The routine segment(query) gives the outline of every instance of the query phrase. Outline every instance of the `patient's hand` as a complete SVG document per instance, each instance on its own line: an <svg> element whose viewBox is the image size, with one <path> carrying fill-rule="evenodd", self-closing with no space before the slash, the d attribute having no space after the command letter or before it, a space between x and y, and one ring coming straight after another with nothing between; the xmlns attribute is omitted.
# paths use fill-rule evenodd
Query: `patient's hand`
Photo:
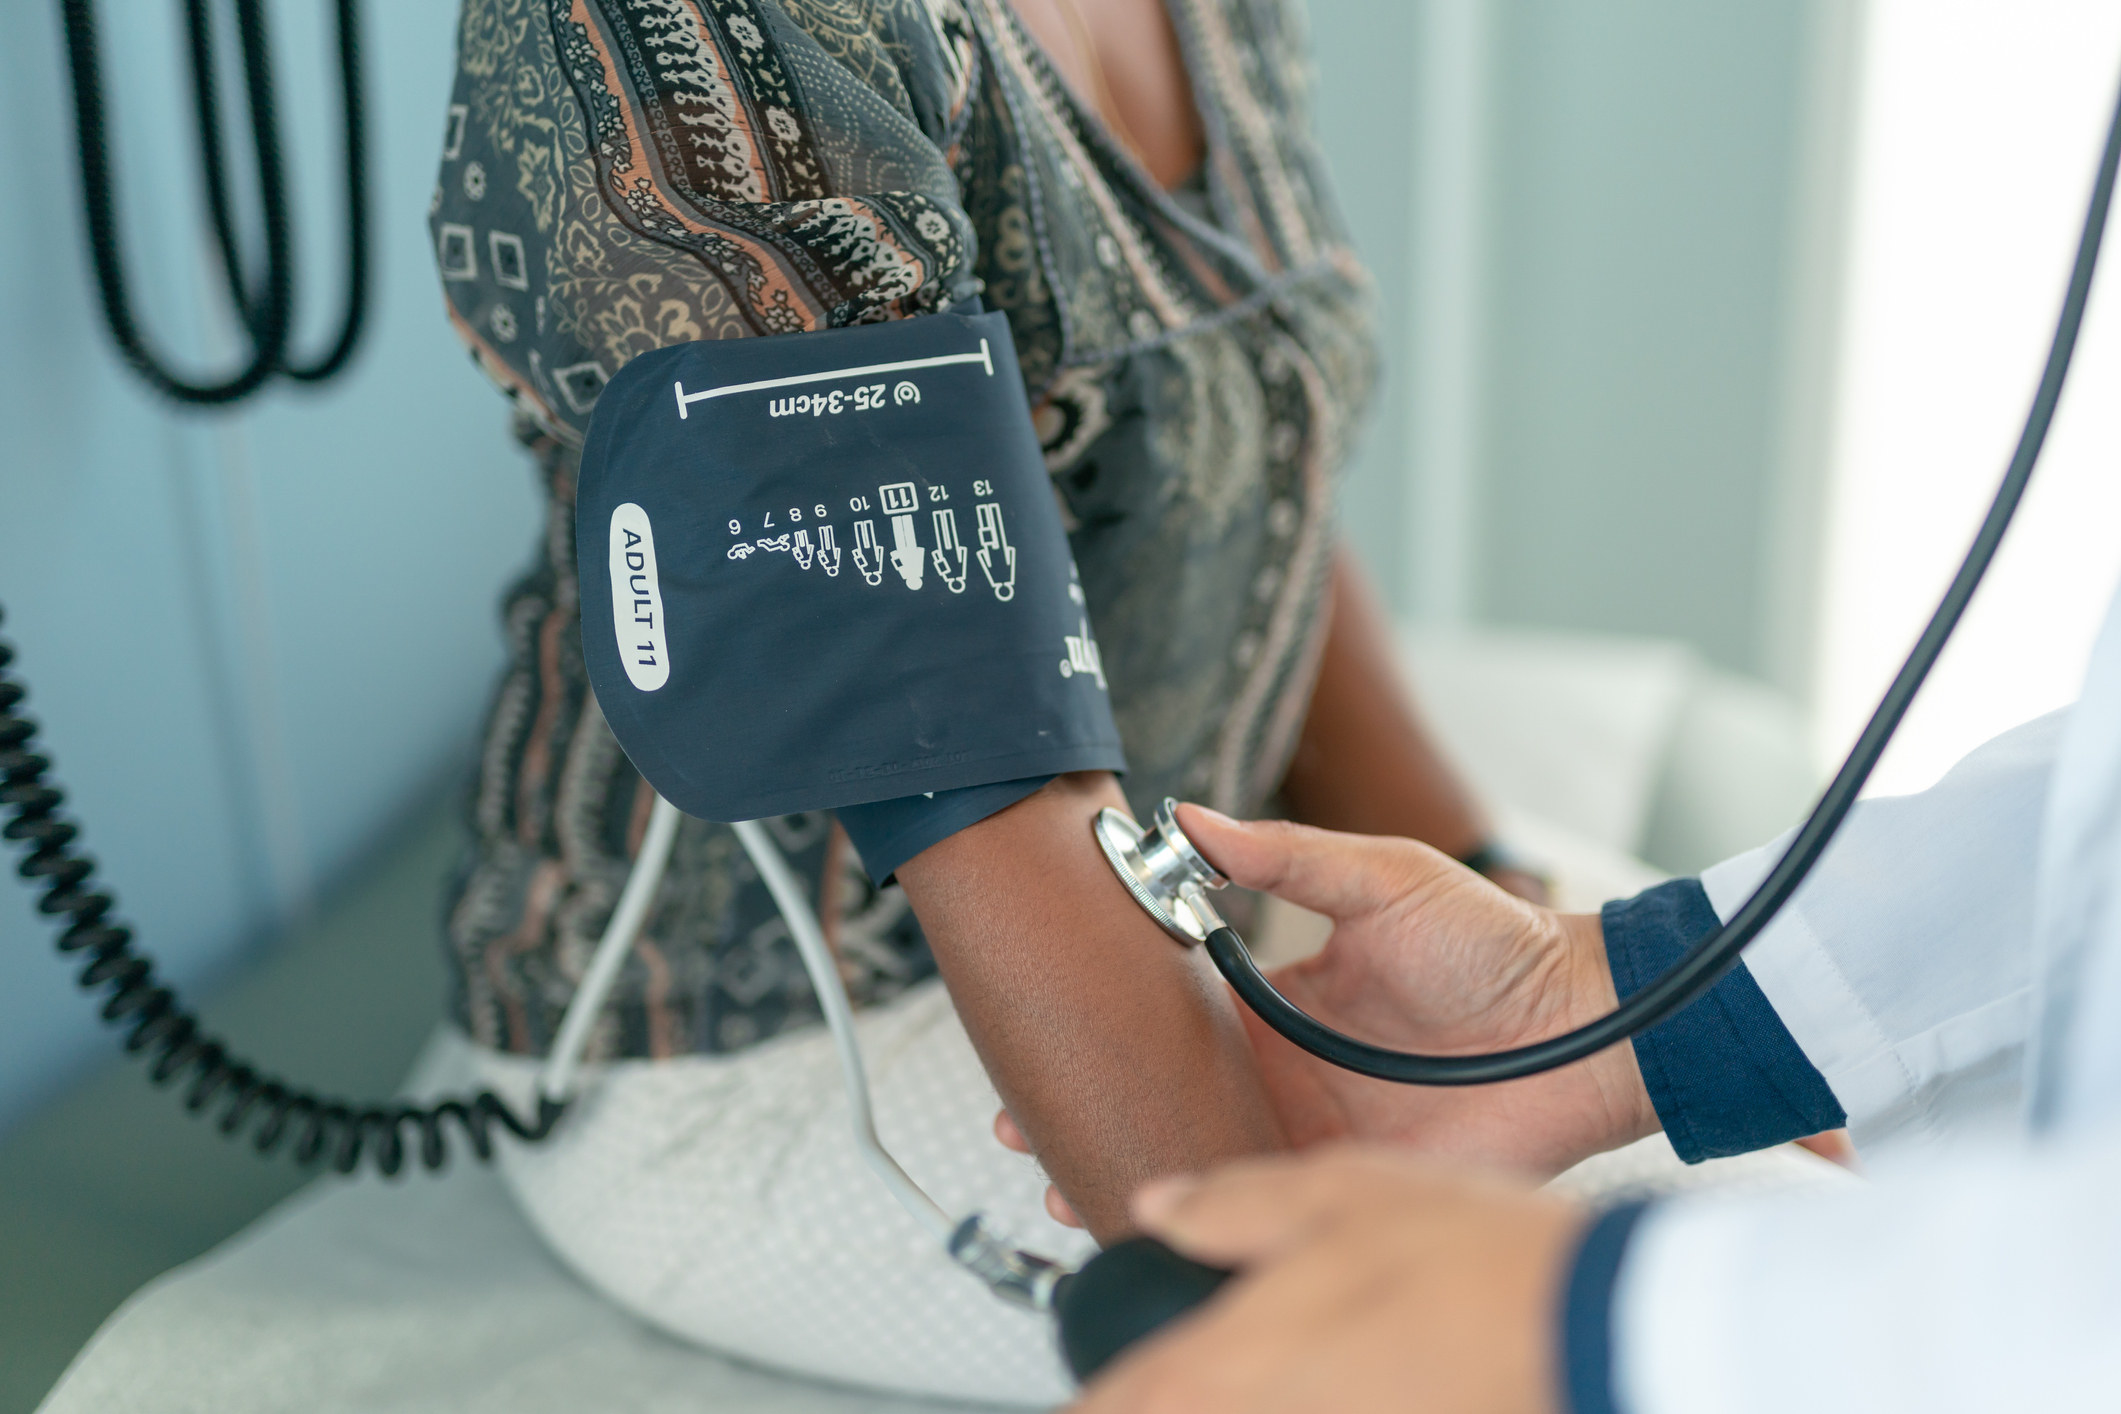
<svg viewBox="0 0 2121 1414"><path fill-rule="evenodd" d="M1269 892L1334 920L1334 932L1318 956L1272 973L1272 981L1291 1001L1337 1029L1384 1046L1435 1053L1482 1052L1522 1045L1569 1029L1612 1009L1616 999L1597 917L1559 914L1519 900L1432 849L1408 840L1338 834L1281 822L1240 823L1197 806L1180 806L1182 827L1207 858L1239 885ZM1339 1138L1384 1139L1547 1177L1592 1154L1652 1133L1658 1127L1630 1046L1621 1045L1558 1071L1504 1084L1458 1088L1407 1086L1358 1076L1307 1055L1244 1011L1245 1020L1284 1131L1299 1147ZM1015 1148L1023 1144L1003 1115L996 1133Z"/></svg>

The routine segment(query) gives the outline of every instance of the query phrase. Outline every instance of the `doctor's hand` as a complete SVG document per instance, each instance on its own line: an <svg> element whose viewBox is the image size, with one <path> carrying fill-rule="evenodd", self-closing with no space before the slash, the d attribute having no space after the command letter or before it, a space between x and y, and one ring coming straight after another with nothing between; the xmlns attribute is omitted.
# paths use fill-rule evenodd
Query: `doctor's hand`
<svg viewBox="0 0 2121 1414"><path fill-rule="evenodd" d="M1563 1200L1441 1168L1402 1152L1346 1148L1310 1156L1239 1162L1197 1180L1165 1180L1142 1189L1132 1208L1140 1227L1196 1259L1240 1272L1211 1302L1119 1358L1084 1394L1080 1414L1166 1414L1203 1409L1228 1414L1331 1410L1339 1414L1412 1410L1457 1414L1546 1414L1560 1405L1556 1333L1561 1289L1587 1214Z"/></svg>
<svg viewBox="0 0 2121 1414"><path fill-rule="evenodd" d="M1343 1033L1398 1050L1470 1054L1518 1046L1573 1028L1612 1009L1616 997L1596 915L1565 915L1524 902L1433 849L1405 839L1341 834L1283 822L1239 822L1196 805L1179 806L1180 824L1203 854L1237 884L1276 895L1331 919L1334 932L1317 956L1270 973L1273 984L1294 1003ZM1239 1008L1286 1137L1298 1148L1339 1139L1388 1141L1545 1179L1588 1156L1653 1133L1659 1127L1630 1045L1545 1074L1495 1085L1449 1088L1401 1085L1345 1072L1294 1047L1243 1007ZM1027 1146L1005 1113L995 1126L1003 1143L1024 1152ZM1047 1205L1056 1218L1069 1222L1066 1204L1050 1192Z"/></svg>
<svg viewBox="0 0 2121 1414"><path fill-rule="evenodd" d="M1331 919L1334 931L1318 955L1270 974L1288 999L1337 1030L1394 1049L1444 1054L1485 1052L1519 1046L1571 1029L1612 1009L1616 1001L1598 916L1561 914L1517 899L1435 850L1406 839L1339 834L1284 822L1239 822L1198 806L1182 805L1179 822L1202 853L1238 885L1275 895ZM1299 1148L1336 1138L1391 1141L1544 1178L1594 1154L1655 1132L1658 1126L1630 1045L1545 1074L1495 1085L1445 1088L1402 1085L1356 1075L1308 1055L1241 1008L1286 1135Z"/></svg>

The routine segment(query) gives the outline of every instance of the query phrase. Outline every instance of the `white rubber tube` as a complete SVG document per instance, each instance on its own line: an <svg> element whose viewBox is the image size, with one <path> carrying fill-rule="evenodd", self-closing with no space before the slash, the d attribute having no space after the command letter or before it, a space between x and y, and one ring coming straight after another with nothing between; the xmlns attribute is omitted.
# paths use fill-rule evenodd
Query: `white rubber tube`
<svg viewBox="0 0 2121 1414"><path fill-rule="evenodd" d="M563 1018L559 1033L537 1082L543 1097L561 1102L571 1099L579 1066L594 1025L649 912L665 872L682 813L658 795L647 825L640 850L589 966Z"/></svg>
<svg viewBox="0 0 2121 1414"><path fill-rule="evenodd" d="M833 955L804 888L758 821L732 825L790 930L832 1036L842 1072L856 1146L902 1207L945 1244L958 1224L917 1186L883 1147L875 1129L871 1095L854 1028L851 1006ZM640 851L584 978L568 1008L537 1087L546 1098L564 1102L571 1097L591 1032L651 907L667 866L681 813L659 796L652 810Z"/></svg>
<svg viewBox="0 0 2121 1414"><path fill-rule="evenodd" d="M884 1148L876 1132L869 1086L855 1031L851 1006L834 957L801 880L794 874L760 822L748 820L732 827L764 880L792 934L803 963L811 979L838 1054L856 1143L864 1158L905 1210L946 1245L958 1223L916 1184Z"/></svg>

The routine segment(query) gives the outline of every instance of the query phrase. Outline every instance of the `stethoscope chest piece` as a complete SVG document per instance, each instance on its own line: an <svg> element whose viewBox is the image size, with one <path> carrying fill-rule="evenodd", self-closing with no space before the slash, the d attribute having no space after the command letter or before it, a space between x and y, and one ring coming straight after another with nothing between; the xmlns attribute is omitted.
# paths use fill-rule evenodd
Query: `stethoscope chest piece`
<svg viewBox="0 0 2121 1414"><path fill-rule="evenodd" d="M1124 813L1111 807L1101 811L1095 823L1096 837L1111 866L1138 904L1175 938L1190 946L1202 943L1211 932L1227 926L1207 896L1210 891L1226 887L1230 881L1205 860L1176 823L1174 800L1167 797L1156 812L1153 827L1146 831Z"/></svg>

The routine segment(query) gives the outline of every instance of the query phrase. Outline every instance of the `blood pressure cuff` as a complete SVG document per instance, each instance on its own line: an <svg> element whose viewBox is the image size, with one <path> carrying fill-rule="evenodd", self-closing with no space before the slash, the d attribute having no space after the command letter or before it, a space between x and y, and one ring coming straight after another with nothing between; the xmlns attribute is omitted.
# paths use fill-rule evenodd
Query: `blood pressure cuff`
<svg viewBox="0 0 2121 1414"><path fill-rule="evenodd" d="M587 433L577 487L576 524L584 657L602 710L628 756L656 789L688 815L723 822L911 797L1085 769L1125 769L1097 646L1030 419L1005 317L954 313L812 333L676 345L636 357L601 392Z"/></svg>
<svg viewBox="0 0 2121 1414"><path fill-rule="evenodd" d="M880 886L889 882L900 865L929 847L1033 794L1053 778L1049 775L838 808L837 814L849 840L872 879Z"/></svg>

